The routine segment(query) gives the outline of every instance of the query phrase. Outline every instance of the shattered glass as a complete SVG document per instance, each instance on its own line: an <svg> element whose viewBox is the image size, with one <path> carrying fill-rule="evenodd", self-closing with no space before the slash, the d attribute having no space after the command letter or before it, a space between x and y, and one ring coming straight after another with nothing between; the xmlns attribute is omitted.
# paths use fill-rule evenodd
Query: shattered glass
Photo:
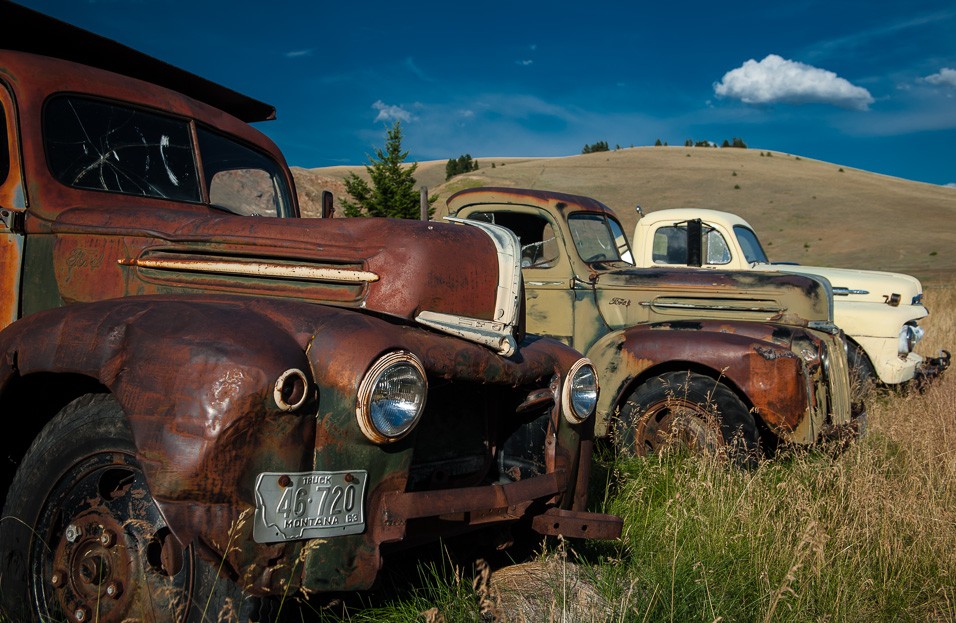
<svg viewBox="0 0 956 623"><path fill-rule="evenodd" d="M44 110L44 143L49 166L55 178L72 187L192 202L201 201L188 122L182 120L112 103L73 96L60 96L49 101Z"/></svg>

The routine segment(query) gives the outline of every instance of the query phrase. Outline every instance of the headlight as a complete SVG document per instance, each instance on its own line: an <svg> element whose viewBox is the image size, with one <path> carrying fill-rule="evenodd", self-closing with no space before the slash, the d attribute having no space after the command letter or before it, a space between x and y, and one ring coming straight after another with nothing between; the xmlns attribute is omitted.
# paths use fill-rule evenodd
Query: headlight
<svg viewBox="0 0 956 623"><path fill-rule="evenodd" d="M920 326L908 324L902 327L899 334L898 352L900 356L905 356L909 354L924 335L924 331Z"/></svg>
<svg viewBox="0 0 956 623"><path fill-rule="evenodd" d="M374 443L388 443L400 439L409 433L420 418L424 409L427 393L427 386L424 369L417 357L407 351L396 351L384 355L373 364L359 386L356 411L358 423L363 433Z"/></svg>
<svg viewBox="0 0 956 623"><path fill-rule="evenodd" d="M579 424L585 420L593 414L597 403L599 389L597 375L594 368L588 359L582 358L573 365L569 373L562 392L562 407L565 418L572 424Z"/></svg>

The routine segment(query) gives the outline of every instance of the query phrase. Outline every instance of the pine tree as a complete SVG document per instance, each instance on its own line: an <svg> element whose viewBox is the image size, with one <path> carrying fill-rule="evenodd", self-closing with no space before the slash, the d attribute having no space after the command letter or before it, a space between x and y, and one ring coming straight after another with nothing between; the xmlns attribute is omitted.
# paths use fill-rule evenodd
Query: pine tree
<svg viewBox="0 0 956 623"><path fill-rule="evenodd" d="M370 184L354 173L350 173L345 180L346 190L353 200L343 199L342 203L346 217L367 216L418 219L420 215L420 194L415 188L416 183L414 175L417 168L417 163L407 166L402 166L408 154L401 146L402 134L400 122L396 121L387 131L385 150L376 149L374 157L370 157L366 170L371 180Z"/></svg>

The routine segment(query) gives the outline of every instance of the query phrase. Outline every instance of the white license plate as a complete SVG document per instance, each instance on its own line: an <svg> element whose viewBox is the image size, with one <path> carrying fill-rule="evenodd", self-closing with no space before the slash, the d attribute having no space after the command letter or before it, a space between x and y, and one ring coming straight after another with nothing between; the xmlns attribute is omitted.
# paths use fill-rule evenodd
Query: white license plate
<svg viewBox="0 0 956 623"><path fill-rule="evenodd" d="M363 470L300 472L287 473L277 472L260 472L256 485L256 500L255 521L253 534L255 542L266 543L357 534L363 532L365 527L364 503L367 480L367 472Z"/></svg>

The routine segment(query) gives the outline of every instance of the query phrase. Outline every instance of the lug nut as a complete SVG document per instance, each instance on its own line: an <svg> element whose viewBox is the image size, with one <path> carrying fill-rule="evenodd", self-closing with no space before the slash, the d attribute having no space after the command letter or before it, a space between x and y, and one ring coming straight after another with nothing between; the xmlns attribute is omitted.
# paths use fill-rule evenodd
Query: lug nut
<svg viewBox="0 0 956 623"><path fill-rule="evenodd" d="M89 616L89 612L87 608L83 606L79 606L74 612L74 619L79 623L83 623L88 620Z"/></svg>
<svg viewBox="0 0 956 623"><path fill-rule="evenodd" d="M77 539L81 537L83 533L82 528L76 525L71 523L66 528L65 533L65 537L70 544L75 543Z"/></svg>
<svg viewBox="0 0 956 623"><path fill-rule="evenodd" d="M54 571L50 579L50 581L53 587L57 588L61 586L64 579L64 575L62 571Z"/></svg>
<svg viewBox="0 0 956 623"><path fill-rule="evenodd" d="M106 587L105 591L107 596L113 599L118 599L122 594L122 584L118 581L111 581Z"/></svg>
<svg viewBox="0 0 956 623"><path fill-rule="evenodd" d="M104 547L109 548L113 546L116 542L116 535L112 531L108 529L104 529L100 536L100 542Z"/></svg>

